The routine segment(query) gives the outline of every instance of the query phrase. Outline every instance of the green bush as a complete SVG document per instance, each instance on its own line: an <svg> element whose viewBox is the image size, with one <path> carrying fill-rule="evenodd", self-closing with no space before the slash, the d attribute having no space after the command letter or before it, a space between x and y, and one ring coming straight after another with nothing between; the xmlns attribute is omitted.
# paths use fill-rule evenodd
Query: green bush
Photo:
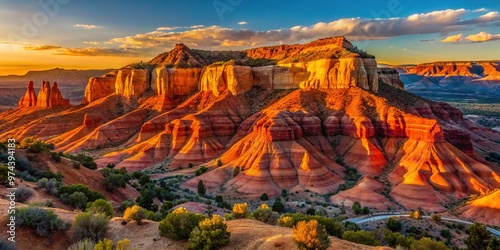
<svg viewBox="0 0 500 250"><path fill-rule="evenodd" d="M278 212L283 212L284 208L284 206L282 202L281 203L281 199L277 198L276 199L272 206L272 210Z"/></svg>
<svg viewBox="0 0 500 250"><path fill-rule="evenodd" d="M102 213L111 218L113 216L114 212L112 205L107 201L103 199L99 199L89 203L87 207L87 212L94 213Z"/></svg>
<svg viewBox="0 0 500 250"><path fill-rule="evenodd" d="M267 224L274 225L276 224L279 217L278 213L271 210L271 209L268 205L264 204L261 205L261 206L252 213L252 215L254 219L262 222Z"/></svg>
<svg viewBox="0 0 500 250"><path fill-rule="evenodd" d="M0 164L0 185L2 185L7 186L9 183L8 178L8 174L9 170L7 166L3 165Z"/></svg>
<svg viewBox="0 0 500 250"><path fill-rule="evenodd" d="M60 163L61 161L61 156L56 152L51 152L51 156L53 160L57 163Z"/></svg>
<svg viewBox="0 0 500 250"><path fill-rule="evenodd" d="M227 231L227 227L224 221L224 219L217 215L215 215L211 218L212 219L208 218L200 222L199 224L190 234L188 242L188 249L193 250L203 249L206 250L214 250L219 249L229 244L230 238L230 232Z"/></svg>
<svg viewBox="0 0 500 250"><path fill-rule="evenodd" d="M467 249L486 249L488 245L491 238L491 233L487 230L485 226L481 224L476 222L467 229L466 232L468 235L467 239L465 241L466 246L467 244Z"/></svg>
<svg viewBox="0 0 500 250"><path fill-rule="evenodd" d="M206 166L201 166L200 168L195 171L195 175L198 176L208 171L208 168L204 167Z"/></svg>
<svg viewBox="0 0 500 250"><path fill-rule="evenodd" d="M380 241L377 240L372 232L368 232L361 230L357 231L345 231L342 236L342 239L352 242L371 246L380 246Z"/></svg>
<svg viewBox="0 0 500 250"><path fill-rule="evenodd" d="M49 236L57 230L61 230L65 231L68 227L54 212L50 210L46 210L38 207L33 207L29 206L27 207L19 208L15 210L16 217L15 220L16 224L20 227L28 227L34 229L36 234L39 236L45 237Z"/></svg>
<svg viewBox="0 0 500 250"><path fill-rule="evenodd" d="M75 155L67 154L66 157L78 162L85 167L93 170L97 169L97 165L92 157L84 155L85 154L79 154Z"/></svg>
<svg viewBox="0 0 500 250"><path fill-rule="evenodd" d="M438 242L426 237L424 237L419 240L417 240L413 241L410 247L410 250L449 250L449 248L442 242Z"/></svg>
<svg viewBox="0 0 500 250"><path fill-rule="evenodd" d="M198 184L197 185L197 192L200 196L204 197L202 196L205 196L206 192L206 188L202 180L199 180Z"/></svg>
<svg viewBox="0 0 500 250"><path fill-rule="evenodd" d="M22 140L20 146L22 148L26 148L28 153L32 153L49 152L55 148L54 144L48 144L43 141L37 139L33 137L29 137Z"/></svg>
<svg viewBox="0 0 500 250"><path fill-rule="evenodd" d="M80 192L86 195L87 201L85 202L92 202L98 199L105 199L104 195L98 192L90 190L87 186L80 184L71 184L73 185L64 186L60 187L57 193L62 202L66 204L70 204L69 196L74 193L76 192ZM78 203L80 202L75 202Z"/></svg>
<svg viewBox="0 0 500 250"><path fill-rule="evenodd" d="M348 231L357 231L361 230L358 224L348 221L347 221L343 223L344 225L345 230Z"/></svg>
<svg viewBox="0 0 500 250"><path fill-rule="evenodd" d="M394 232L396 232L400 231L402 227L402 223L394 217L390 217L387 222L386 225L388 229Z"/></svg>
<svg viewBox="0 0 500 250"><path fill-rule="evenodd" d="M119 211L123 212L128 208L133 206L137 203L131 199L129 199L124 201L120 204L119 209Z"/></svg>
<svg viewBox="0 0 500 250"><path fill-rule="evenodd" d="M260 200L265 201L267 201L269 198L267 194L268 193L264 193L260 196Z"/></svg>
<svg viewBox="0 0 500 250"><path fill-rule="evenodd" d="M107 191L110 192L114 191L119 188L125 188L126 186L126 182L123 175L119 174L110 174L104 178L104 186Z"/></svg>
<svg viewBox="0 0 500 250"><path fill-rule="evenodd" d="M290 216L281 216L278 221L279 226L293 228L294 224L294 221L292 217Z"/></svg>
<svg viewBox="0 0 500 250"><path fill-rule="evenodd" d="M298 222L296 226L292 229L293 239L297 246L298 250L324 250L328 249L331 243L328 235L323 225L319 224L315 219L310 221L302 221Z"/></svg>
<svg viewBox="0 0 500 250"><path fill-rule="evenodd" d="M383 237L383 240L387 242L387 244L391 247L401 246L405 248L405 249L409 248L411 240L405 237L405 236L398 232L391 232L389 231L385 233Z"/></svg>
<svg viewBox="0 0 500 250"><path fill-rule="evenodd" d="M352 208L352 209L356 215L358 215L362 213L363 211L361 205L358 201L357 201L353 203Z"/></svg>
<svg viewBox="0 0 500 250"><path fill-rule="evenodd" d="M191 213L184 208L180 207L171 213L167 215L165 219L161 221L158 227L161 236L169 238L176 240L188 239L191 232L205 217L203 215Z"/></svg>
<svg viewBox="0 0 500 250"><path fill-rule="evenodd" d="M74 238L78 241L87 238L89 238L95 242L99 241L99 240L103 239L108 229L109 222L109 218L104 214L96 214L85 212L79 214L75 217L75 221L73 223L73 232Z"/></svg>
<svg viewBox="0 0 500 250"><path fill-rule="evenodd" d="M84 193L80 192L77 191L69 195L66 200L67 201L66 203L74 207L74 208L83 210L86 207L88 199L86 195Z"/></svg>

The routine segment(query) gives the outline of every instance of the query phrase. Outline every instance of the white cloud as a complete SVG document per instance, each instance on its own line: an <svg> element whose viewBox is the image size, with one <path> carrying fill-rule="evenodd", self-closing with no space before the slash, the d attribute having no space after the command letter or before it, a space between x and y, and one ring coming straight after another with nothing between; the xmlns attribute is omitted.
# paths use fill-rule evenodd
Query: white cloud
<svg viewBox="0 0 500 250"><path fill-rule="evenodd" d="M100 43L101 42L93 41L85 41L82 43L92 45L99 45Z"/></svg>
<svg viewBox="0 0 500 250"><path fill-rule="evenodd" d="M171 31L179 29L196 29L206 27L203 25L194 25L190 26L176 26L168 27L170 26L159 27L155 30L158 31Z"/></svg>
<svg viewBox="0 0 500 250"><path fill-rule="evenodd" d="M102 26L98 26L89 24L75 24L74 27L77 28L81 28L89 30L94 29L104 28Z"/></svg>
<svg viewBox="0 0 500 250"><path fill-rule="evenodd" d="M244 25L248 24L248 22L242 21L237 23L240 25Z"/></svg>
<svg viewBox="0 0 500 250"><path fill-rule="evenodd" d="M500 40L500 34L494 35L491 34L486 32L479 32L481 33L473 34L472 34L466 37L465 40L471 42L485 42L489 41Z"/></svg>
<svg viewBox="0 0 500 250"><path fill-rule="evenodd" d="M472 11L475 12L485 12L489 10L485 8L480 8Z"/></svg>

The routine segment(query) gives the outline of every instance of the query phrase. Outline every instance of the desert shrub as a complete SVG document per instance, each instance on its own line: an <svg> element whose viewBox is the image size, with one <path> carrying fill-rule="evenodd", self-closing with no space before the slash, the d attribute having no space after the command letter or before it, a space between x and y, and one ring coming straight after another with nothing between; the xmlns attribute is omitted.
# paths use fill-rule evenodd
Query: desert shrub
<svg viewBox="0 0 500 250"><path fill-rule="evenodd" d="M278 222L279 226L293 228L294 224L294 221L292 217L288 216L283 216L279 218Z"/></svg>
<svg viewBox="0 0 500 250"><path fill-rule="evenodd" d="M270 207L266 204L262 204L259 208L255 210L252 214L254 219L263 222L267 224L274 225L276 224L279 217L279 213L272 211Z"/></svg>
<svg viewBox="0 0 500 250"><path fill-rule="evenodd" d="M387 222L386 225L386 227L390 230L394 232L396 232L400 231L402 227L402 223L394 217L390 217Z"/></svg>
<svg viewBox="0 0 500 250"><path fill-rule="evenodd" d="M272 206L272 210L278 212L282 212L284 210L284 206L281 200L282 199L277 198L276 199Z"/></svg>
<svg viewBox="0 0 500 250"><path fill-rule="evenodd" d="M426 237L424 237L419 240L414 240L410 246L410 250L448 250L449 248L442 242L438 242ZM479 248L474 248L477 249Z"/></svg>
<svg viewBox="0 0 500 250"><path fill-rule="evenodd" d="M247 218L248 214L248 207L247 203L238 203L233 205L232 213L234 217L234 218L238 219Z"/></svg>
<svg viewBox="0 0 500 250"><path fill-rule="evenodd" d="M334 219L325 217L317 216L313 216L309 218L319 221L317 222L324 226L328 234L334 236L338 238L341 238L344 231L344 225L340 222L335 221Z"/></svg>
<svg viewBox="0 0 500 250"><path fill-rule="evenodd" d="M431 220L437 223L441 223L442 219L441 221L441 217L435 214L434 213L431 217Z"/></svg>
<svg viewBox="0 0 500 250"><path fill-rule="evenodd" d="M217 215L215 215L211 218L208 218L200 222L199 224L190 234L188 242L188 249L196 250L200 249L209 250L215 250L225 246L229 244L230 238L230 232L227 231L227 227L224 221L224 219Z"/></svg>
<svg viewBox="0 0 500 250"><path fill-rule="evenodd" d="M72 194L76 192L80 192L86 195L87 201L85 202L92 202L98 199L105 199L105 198L101 193L91 190L86 186L81 184L71 184L73 185L64 186L60 187L57 193L62 202L66 204L69 204L69 196Z"/></svg>
<svg viewBox="0 0 500 250"><path fill-rule="evenodd" d="M184 208L180 207L175 210L171 213L166 216L166 218L161 221L158 227L161 236L169 238L176 240L188 239L191 232L205 217L200 214L191 213Z"/></svg>
<svg viewBox="0 0 500 250"><path fill-rule="evenodd" d="M316 211L314 207L311 207L307 209L306 212L307 215L315 215L316 213Z"/></svg>
<svg viewBox="0 0 500 250"><path fill-rule="evenodd" d="M51 152L51 156L54 161L58 163L62 162L61 161L61 156L56 152Z"/></svg>
<svg viewBox="0 0 500 250"><path fill-rule="evenodd" d="M298 222L296 226L292 230L293 236L293 240L296 244L299 250L326 250L330 246L330 242L329 237L324 227L315 220L309 221L302 221Z"/></svg>
<svg viewBox="0 0 500 250"><path fill-rule="evenodd" d="M124 213L123 218L125 220L134 220L139 224L141 224L143 219L146 219L146 210L143 208L137 205L134 205L134 206L127 208Z"/></svg>
<svg viewBox="0 0 500 250"><path fill-rule="evenodd" d="M222 196L220 195L216 195L215 198L215 202L220 203L222 203L224 201Z"/></svg>
<svg viewBox="0 0 500 250"><path fill-rule="evenodd" d="M38 207L33 207L29 206L29 207L20 208L15 211L16 216L15 220L16 224L20 227L28 227L34 229L36 234L39 236L45 237L49 236L53 233L58 230L66 230L67 226L54 212L50 210L46 210Z"/></svg>
<svg viewBox="0 0 500 250"><path fill-rule="evenodd" d="M168 209L169 211L174 206L173 202L169 201L164 201L160 209L160 211L165 217L168 213Z"/></svg>
<svg viewBox="0 0 500 250"><path fill-rule="evenodd" d="M104 238L96 243L94 247L94 250L113 250L113 242L110 240L106 238Z"/></svg>
<svg viewBox="0 0 500 250"><path fill-rule="evenodd" d="M492 237L490 241L488 246L488 250L500 250L500 239L495 237Z"/></svg>
<svg viewBox="0 0 500 250"><path fill-rule="evenodd" d="M268 193L264 193L260 196L260 200L265 201L267 201L269 198L267 194Z"/></svg>
<svg viewBox="0 0 500 250"><path fill-rule="evenodd" d="M199 180L198 184L197 185L197 193L201 196L205 196L206 192L206 188L202 180Z"/></svg>
<svg viewBox="0 0 500 250"><path fill-rule="evenodd" d="M131 250L130 240L126 239L121 239L123 240L118 241L116 245L116 250Z"/></svg>
<svg viewBox="0 0 500 250"><path fill-rule="evenodd" d="M488 245L491 238L491 233L487 230L485 226L481 224L476 222L467 229L466 232L468 236L464 243L467 245L467 249L486 249Z"/></svg>
<svg viewBox="0 0 500 250"><path fill-rule="evenodd" d="M94 241L88 238L84 239L72 244L68 249L69 250L94 250L95 245Z"/></svg>
<svg viewBox="0 0 500 250"><path fill-rule="evenodd" d="M23 148L27 149L28 154L29 153L39 153L44 151L49 152L49 151L54 149L54 144L48 144L43 141L37 139L33 137L29 137L24 139L21 142L20 147Z"/></svg>
<svg viewBox="0 0 500 250"><path fill-rule="evenodd" d="M223 165L222 161L223 160L219 159L217 161L217 166L220 167Z"/></svg>
<svg viewBox="0 0 500 250"><path fill-rule="evenodd" d="M198 176L208 171L208 168L204 167L206 166L201 166L200 168L195 171L195 175Z"/></svg>
<svg viewBox="0 0 500 250"><path fill-rule="evenodd" d="M98 199L88 204L87 208L87 212L96 213L102 213L109 217L112 217L114 213L114 211L112 205L107 201L103 199Z"/></svg>
<svg viewBox="0 0 500 250"><path fill-rule="evenodd" d="M406 250L410 245L410 240L400 233L398 232L391 232L387 231L383 236L383 239L389 246L395 248L393 247L400 246L405 247Z"/></svg>
<svg viewBox="0 0 500 250"><path fill-rule="evenodd" d="M442 229L440 232L440 236L441 236L446 239L451 240L451 237L452 235L450 231L446 229Z"/></svg>
<svg viewBox="0 0 500 250"><path fill-rule="evenodd" d="M84 155L85 154L79 154L75 155L68 154L64 155L72 160L73 160L78 162L85 167L93 170L97 169L97 165L92 157Z"/></svg>
<svg viewBox="0 0 500 250"><path fill-rule="evenodd" d="M361 230L358 224L348 221L344 222L343 224L346 231L357 231Z"/></svg>
<svg viewBox="0 0 500 250"><path fill-rule="evenodd" d="M73 235L76 241L89 238L95 242L101 240L105 235L108 229L109 219L105 214L96 214L84 212L77 215L73 223Z"/></svg>
<svg viewBox="0 0 500 250"><path fill-rule="evenodd" d="M372 232L368 232L361 230L357 231L345 231L342 236L342 239L356 243L372 246L379 246L381 242L377 240Z"/></svg>
<svg viewBox="0 0 500 250"><path fill-rule="evenodd" d="M129 199L124 201L120 204L119 209L119 211L123 212L128 208L133 206L136 205L135 201L131 199Z"/></svg>
<svg viewBox="0 0 500 250"><path fill-rule="evenodd" d="M29 198L33 196L34 192L28 187L24 185L23 185L18 188L17 189L15 193L15 200L22 203L26 202Z"/></svg>
<svg viewBox="0 0 500 250"><path fill-rule="evenodd" d="M366 215L370 214L371 211L370 210L366 205L365 208L364 206L362 212L365 216Z"/></svg>
<svg viewBox="0 0 500 250"><path fill-rule="evenodd" d="M358 215L362 213L363 211L361 205L358 201L357 201L353 203L352 208L352 209L356 215Z"/></svg>
<svg viewBox="0 0 500 250"><path fill-rule="evenodd" d="M83 193L78 191L71 194L67 197L67 203L77 209L84 209L86 206L88 199L86 195Z"/></svg>
<svg viewBox="0 0 500 250"><path fill-rule="evenodd" d="M110 174L104 178L104 186L107 191L111 192L119 188L125 188L126 186L126 182L123 175L119 174Z"/></svg>

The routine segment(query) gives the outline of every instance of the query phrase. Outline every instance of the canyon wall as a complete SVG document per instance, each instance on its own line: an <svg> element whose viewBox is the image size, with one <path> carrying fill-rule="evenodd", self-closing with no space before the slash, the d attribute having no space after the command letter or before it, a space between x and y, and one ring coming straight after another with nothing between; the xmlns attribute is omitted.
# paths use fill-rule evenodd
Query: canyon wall
<svg viewBox="0 0 500 250"><path fill-rule="evenodd" d="M24 108L25 107L34 107L45 108L63 106L70 106L69 100L63 98L61 91L60 91L56 82L55 82L51 89L50 82L46 81L43 81L38 95L36 95L33 85L33 80L28 83L27 89L25 94L18 103L18 107Z"/></svg>

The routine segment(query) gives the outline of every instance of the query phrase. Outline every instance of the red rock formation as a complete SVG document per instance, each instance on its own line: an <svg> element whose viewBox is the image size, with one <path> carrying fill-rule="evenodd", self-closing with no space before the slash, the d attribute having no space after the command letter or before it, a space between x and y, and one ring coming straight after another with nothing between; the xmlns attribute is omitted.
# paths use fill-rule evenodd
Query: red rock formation
<svg viewBox="0 0 500 250"><path fill-rule="evenodd" d="M51 89L50 86L50 82L43 81L43 82L37 97L37 105L35 106L42 108L46 108L50 107L50 93Z"/></svg>
<svg viewBox="0 0 500 250"><path fill-rule="evenodd" d="M147 69L133 69L130 73L126 78L125 87L124 85L123 95L128 98L132 97L136 97L137 98L142 96L146 90L150 88L150 84L149 73Z"/></svg>
<svg viewBox="0 0 500 250"><path fill-rule="evenodd" d="M18 107L35 107L37 103L37 97L33 86L33 82L31 80L28 84L27 89L25 94L20 100L18 104Z"/></svg>
<svg viewBox="0 0 500 250"><path fill-rule="evenodd" d="M62 93L60 91L58 87L57 82L54 82L54 84L51 89L50 94L49 106L52 107L61 106L65 106L69 105L69 100L62 97Z"/></svg>
<svg viewBox="0 0 500 250"><path fill-rule="evenodd" d="M215 96L219 96L221 93L227 89L234 95L238 95L243 93L249 90L253 87L253 80L252 71L251 67L247 66L220 65L222 66L210 66L205 68L202 74L200 82L200 91L212 91Z"/></svg>
<svg viewBox="0 0 500 250"><path fill-rule="evenodd" d="M85 90L84 98L82 103L87 104L91 103L99 99L115 93L115 85L116 77L93 77L90 78Z"/></svg>
<svg viewBox="0 0 500 250"><path fill-rule="evenodd" d="M404 85L399 76L399 74L397 70L392 68L378 68L377 70L378 78L378 82L383 82L391 86L404 90Z"/></svg>
<svg viewBox="0 0 500 250"><path fill-rule="evenodd" d="M157 67L153 72L153 81L151 85L154 92L160 95L165 95L171 98L175 96L187 96L197 91L201 75L202 69L200 68L191 68L187 69L177 68L169 68Z"/></svg>

